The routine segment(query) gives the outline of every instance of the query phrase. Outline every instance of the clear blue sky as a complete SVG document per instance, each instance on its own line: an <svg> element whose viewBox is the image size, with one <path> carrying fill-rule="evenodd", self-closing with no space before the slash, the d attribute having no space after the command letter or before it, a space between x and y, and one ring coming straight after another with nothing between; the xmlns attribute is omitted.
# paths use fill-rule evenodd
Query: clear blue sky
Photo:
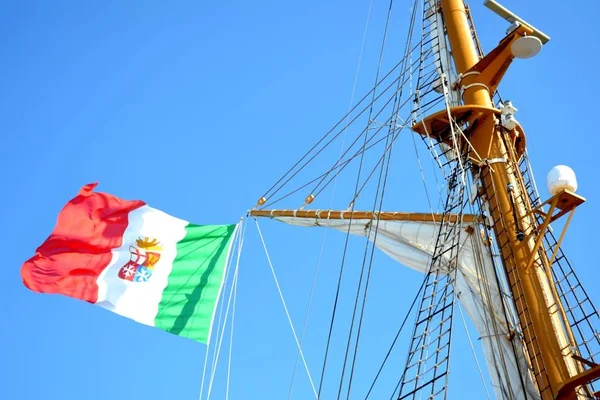
<svg viewBox="0 0 600 400"><path fill-rule="evenodd" d="M151 0L122 2L46 1L3 2L0 6L0 135L1 207L3 262L0 296L4 308L0 332L0 399L130 399L198 399L205 346L137 324L92 305L59 296L30 293L21 283L20 267L52 230L58 211L85 183L100 181L99 189L127 199L140 199L173 215L201 224L236 222L274 181L346 111L350 98L369 1L160 2ZM520 108L517 117L526 129L532 162L544 196L546 171L556 164L569 164L578 173L579 192L589 200L576 214L565 243L566 251L597 305L600 297L594 289L599 274L595 258L600 208L598 169L597 78L600 2L593 0L576 2L504 0L504 4L553 37L537 58L515 63L500 90ZM251 224L242 260L230 395L232 399L286 399L296 350L254 228ZM322 235L265 221L265 232L284 292L289 295L293 322L301 328ZM387 342L421 278L413 273L399 274L400 266L390 266L390 275L376 275L386 289L373 292L374 302L383 306L369 315L370 323L379 319L393 324L369 331L380 342ZM357 95L371 84L387 1L374 1L371 23ZM483 48L489 51L503 35L506 24L475 1L471 2ZM329 305L312 313L308 326L316 326L307 355L313 375L319 376L324 331L329 321ZM470 356L457 354L455 395L472 382L460 373ZM331 255L330 269L319 281L329 300L338 266ZM409 2L396 0L393 17L400 28L408 21ZM362 373L377 364L384 347L379 347L361 361ZM311 398L304 374L298 371L296 399ZM408 199L396 207L408 211L428 211L415 200ZM455 398L482 398L478 387ZM390 60L399 58L403 48L386 52ZM215 398L223 398L222 374L220 387L214 389ZM397 371L385 377L390 384L399 375ZM335 383L326 393L336 393Z"/></svg>

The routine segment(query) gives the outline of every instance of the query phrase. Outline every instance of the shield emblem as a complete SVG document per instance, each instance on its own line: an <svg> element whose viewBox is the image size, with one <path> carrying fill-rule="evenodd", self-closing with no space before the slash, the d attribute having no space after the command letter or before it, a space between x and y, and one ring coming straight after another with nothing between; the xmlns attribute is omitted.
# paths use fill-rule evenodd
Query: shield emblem
<svg viewBox="0 0 600 400"><path fill-rule="evenodd" d="M118 275L121 279L133 282L147 282L151 277L155 266L160 259L161 255L160 251L162 248L157 239L143 238L136 239L136 246L130 246L130 260L120 268Z"/></svg>

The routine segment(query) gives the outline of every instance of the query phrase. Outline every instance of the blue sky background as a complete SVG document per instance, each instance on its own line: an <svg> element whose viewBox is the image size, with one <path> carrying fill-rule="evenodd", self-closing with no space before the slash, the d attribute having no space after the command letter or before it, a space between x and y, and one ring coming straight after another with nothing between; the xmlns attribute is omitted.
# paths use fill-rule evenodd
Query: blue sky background
<svg viewBox="0 0 600 400"><path fill-rule="evenodd" d="M29 291L21 284L20 267L52 230L59 210L85 183L100 181L99 189L127 199L140 199L173 215L201 224L236 222L297 158L348 110L369 1L244 2L152 1L121 2L43 1L1 2L0 7L0 109L1 237L4 273L0 283L0 301L4 305L0 334L0 399L198 399L205 346L137 324L91 305L60 296L39 295ZM589 201L576 213L563 247L597 305L600 297L594 289L598 274L595 256L600 207L596 81L600 33L597 23L600 4L594 0L576 2L504 0L504 4L553 37L538 57L513 64L500 91L520 109L517 117L526 130L531 158L543 197L547 197L545 174L554 164L569 164L578 174L580 192ZM232 363L230 398L286 399L296 355L292 337L253 224L249 226L241 266ZM374 273L364 336L378 343L359 354L355 396L359 399L421 280L417 273L402 270L378 254L383 266ZM323 233L265 221L263 230L296 326L301 330ZM340 254L338 246L325 256L317 287L323 305L309 314L306 355L312 372L318 378ZM367 91L373 80L387 2L374 2L356 96ZM454 399L484 398L480 385L474 385L472 358L460 336L452 370ZM393 185L400 200L387 209L425 212L417 166L412 162ZM474 1L471 6L484 50L490 51L503 35L507 24ZM398 35L391 42L403 43L402 29L408 20L409 2L396 1L393 16ZM310 398L311 392L303 372L297 373L293 398ZM381 393L389 393L400 373L398 368L385 375ZM213 398L224 398L224 371L219 369ZM335 367L325 376L334 383L325 386L326 399L337 392ZM399 60L402 46L386 49L386 61ZM343 235L330 234L326 240L339 244ZM396 360L399 368L404 360L402 348ZM347 199L339 199L338 209L347 206Z"/></svg>

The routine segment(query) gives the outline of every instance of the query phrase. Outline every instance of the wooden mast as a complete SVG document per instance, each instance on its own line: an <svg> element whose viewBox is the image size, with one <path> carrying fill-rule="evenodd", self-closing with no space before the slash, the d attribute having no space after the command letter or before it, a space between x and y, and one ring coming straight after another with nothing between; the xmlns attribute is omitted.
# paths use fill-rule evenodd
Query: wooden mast
<svg viewBox="0 0 600 400"><path fill-rule="evenodd" d="M504 268L520 323L527 355L542 399L576 399L575 385L580 385L589 381L582 370L581 365L577 363L570 348L575 345L569 326L563 318L562 307L548 273L551 263L539 252L542 232L536 230L532 207L528 200L520 171L516 166L519 155L513 144L520 137L524 144L524 134L521 128L510 131L502 127L492 100L493 93L504 73L514 58L510 51L512 42L533 32L527 25L520 25L502 41L499 46L482 59L479 58L463 0L441 0L441 6L458 78L457 84L463 92L463 108L472 107L477 113L477 119L470 119L468 133L472 145L471 158L481 168L472 170L481 187L482 200L487 203L494 222L495 238L501 253ZM431 118L422 123L432 123Z"/></svg>

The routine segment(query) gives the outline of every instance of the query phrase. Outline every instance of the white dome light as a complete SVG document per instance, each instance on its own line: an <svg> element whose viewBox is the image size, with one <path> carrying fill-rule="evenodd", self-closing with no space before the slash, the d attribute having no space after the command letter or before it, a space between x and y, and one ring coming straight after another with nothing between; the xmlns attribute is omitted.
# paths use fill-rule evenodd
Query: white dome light
<svg viewBox="0 0 600 400"><path fill-rule="evenodd" d="M555 195L565 189L574 192L577 190L577 181L575 173L570 167L563 165L558 165L551 169L547 176L547 183L548 191L552 194L550 195Z"/></svg>
<svg viewBox="0 0 600 400"><path fill-rule="evenodd" d="M512 43L511 47L511 51L514 56L521 59L525 59L530 58L538 54L541 50L542 46L542 42L537 37L531 36L526 36L518 39Z"/></svg>

